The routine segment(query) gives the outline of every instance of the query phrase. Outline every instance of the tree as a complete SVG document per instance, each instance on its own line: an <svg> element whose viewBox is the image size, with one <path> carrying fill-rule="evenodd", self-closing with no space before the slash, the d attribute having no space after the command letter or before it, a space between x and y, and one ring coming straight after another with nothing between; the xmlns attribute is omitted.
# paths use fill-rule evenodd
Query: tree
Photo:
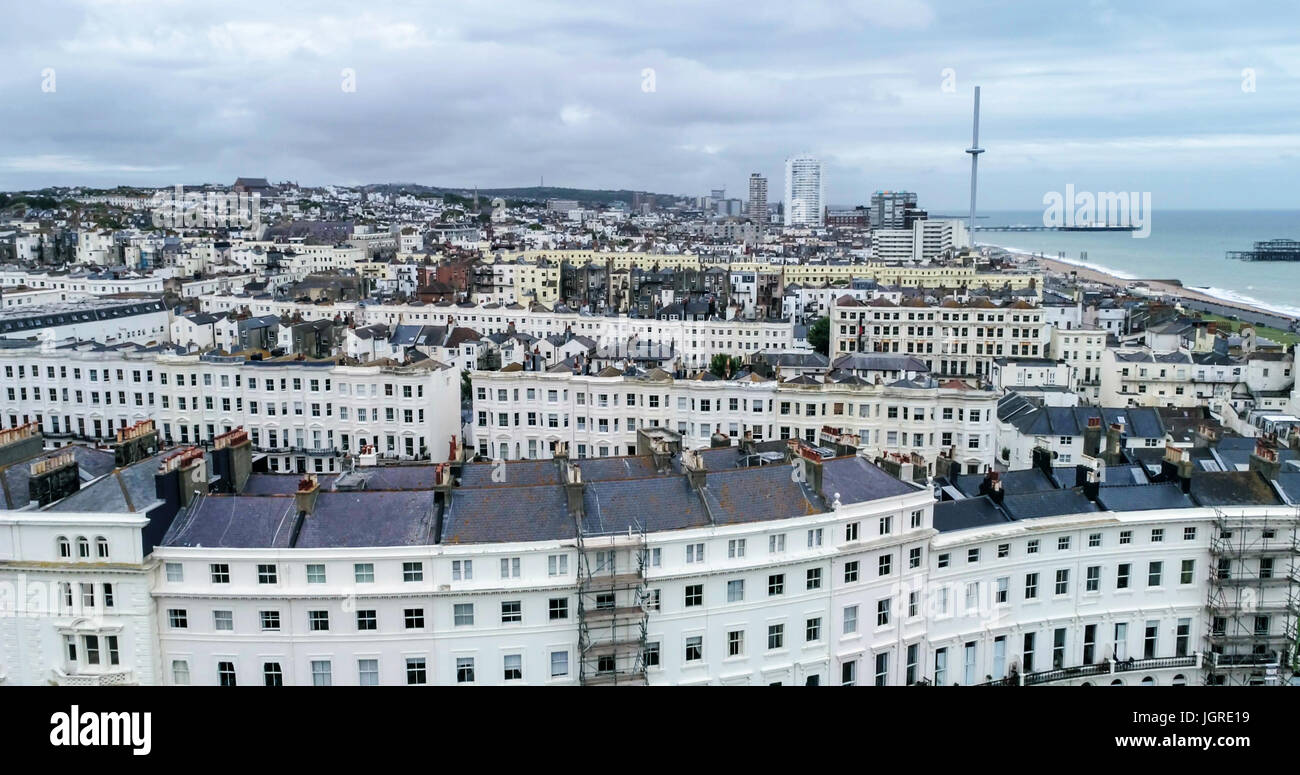
<svg viewBox="0 0 1300 775"><path fill-rule="evenodd" d="M814 321L809 328L807 336L808 341L815 351L824 355L828 355L829 351L830 322L828 317L823 316Z"/></svg>
<svg viewBox="0 0 1300 775"><path fill-rule="evenodd" d="M731 356L719 353L712 356L709 367L709 371L720 378L728 378L738 372L743 366L742 358L739 356Z"/></svg>

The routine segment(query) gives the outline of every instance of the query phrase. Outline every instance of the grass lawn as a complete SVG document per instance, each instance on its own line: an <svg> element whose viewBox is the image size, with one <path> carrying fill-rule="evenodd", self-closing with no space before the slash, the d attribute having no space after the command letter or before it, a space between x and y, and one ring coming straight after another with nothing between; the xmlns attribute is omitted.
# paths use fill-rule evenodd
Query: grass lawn
<svg viewBox="0 0 1300 775"><path fill-rule="evenodd" d="M1255 326L1256 335L1285 345L1289 345L1300 342L1300 336L1294 333L1265 326ZM1206 313L1201 313L1201 319L1217 321L1221 328L1225 327L1234 333L1238 332L1244 322L1232 320L1222 316Z"/></svg>

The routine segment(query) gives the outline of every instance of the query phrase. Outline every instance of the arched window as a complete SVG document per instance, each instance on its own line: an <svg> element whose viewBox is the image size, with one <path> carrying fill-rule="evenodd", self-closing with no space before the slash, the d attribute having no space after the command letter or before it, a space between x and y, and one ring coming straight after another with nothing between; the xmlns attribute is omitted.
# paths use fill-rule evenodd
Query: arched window
<svg viewBox="0 0 1300 775"><path fill-rule="evenodd" d="M83 536L77 538L78 554L79 558L85 559L90 557L90 549L88 540Z"/></svg>
<svg viewBox="0 0 1300 775"><path fill-rule="evenodd" d="M1176 674L1172 680L1172 685L1177 686L1181 686L1186 685L1186 677L1182 674Z"/></svg>
<svg viewBox="0 0 1300 775"><path fill-rule="evenodd" d="M58 557L65 559L69 559L72 555L70 542L65 536L58 536L57 543Z"/></svg>
<svg viewBox="0 0 1300 775"><path fill-rule="evenodd" d="M1141 686L1152 686L1156 685L1155 679L1150 676L1145 676L1141 681Z"/></svg>
<svg viewBox="0 0 1300 775"><path fill-rule="evenodd" d="M1093 685L1089 682L1084 682L1079 685L1081 686L1091 686Z"/></svg>
<svg viewBox="0 0 1300 775"><path fill-rule="evenodd" d="M1123 681L1119 679L1115 679L1109 684L1112 686L1121 686L1123 685Z"/></svg>
<svg viewBox="0 0 1300 775"><path fill-rule="evenodd" d="M96 538L96 550L97 558L102 559L108 559L109 553L108 540L101 536Z"/></svg>

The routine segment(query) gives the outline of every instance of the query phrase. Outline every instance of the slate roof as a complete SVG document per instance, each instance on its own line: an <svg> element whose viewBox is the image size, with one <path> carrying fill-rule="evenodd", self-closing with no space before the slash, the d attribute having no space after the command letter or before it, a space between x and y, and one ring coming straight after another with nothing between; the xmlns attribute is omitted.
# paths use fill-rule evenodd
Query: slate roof
<svg viewBox="0 0 1300 775"><path fill-rule="evenodd" d="M1165 432L1164 425L1156 408L1103 408L1082 406L1072 407L1034 406L1018 395L1014 400L1008 395L999 401L997 412L999 421L1010 423L1023 435L1066 436L1083 436L1090 418L1101 417L1103 437L1110 424L1117 423L1123 425L1127 435L1140 438L1164 438Z"/></svg>
<svg viewBox="0 0 1300 775"><path fill-rule="evenodd" d="M1277 505L1283 503L1262 475L1254 471L1205 471L1195 474L1191 479L1191 494L1197 503L1204 506Z"/></svg>
<svg viewBox="0 0 1300 775"><path fill-rule="evenodd" d="M1066 490L1056 490L1006 495L1001 506L1011 518L1016 520L1043 517L1095 512L1099 510L1097 504L1087 498L1080 487Z"/></svg>
<svg viewBox="0 0 1300 775"><path fill-rule="evenodd" d="M348 492L320 492L313 513L305 518L294 546L300 548L427 545L433 543L436 512L432 489L417 492L399 491L377 492L364 491Z"/></svg>
<svg viewBox="0 0 1300 775"><path fill-rule="evenodd" d="M491 488L454 490L443 517L441 544L468 544L515 541L565 540L577 538L574 520L569 516L564 488L559 485L513 486L506 492Z"/></svg>
<svg viewBox="0 0 1300 775"><path fill-rule="evenodd" d="M1102 487L1097 501L1108 511L1137 511L1196 507L1196 503L1187 495L1183 493L1179 484L1172 482L1167 483L1114 486Z"/></svg>
<svg viewBox="0 0 1300 775"><path fill-rule="evenodd" d="M1004 523L1011 521L1002 511L985 496L943 502L935 503L933 520L935 529L944 532Z"/></svg>
<svg viewBox="0 0 1300 775"><path fill-rule="evenodd" d="M1041 469L1031 468L1011 471L1004 471L999 474L1004 491L1007 495L1047 491L1057 489L1057 485ZM979 488L985 478L985 474L965 474L954 477L952 483L957 490L968 497L979 496ZM1072 477L1068 482L1073 485Z"/></svg>
<svg viewBox="0 0 1300 775"><path fill-rule="evenodd" d="M808 515L824 511L819 497L807 488L792 481L790 466L769 465L707 473L701 494L715 523L719 525L739 524Z"/></svg>
<svg viewBox="0 0 1300 775"><path fill-rule="evenodd" d="M851 456L831 459L823 463L823 491L831 500L838 492L841 504L849 504L912 493L916 491L914 487L895 478L862 457ZM778 465L771 468L783 468ZM790 471L786 471L787 479Z"/></svg>
<svg viewBox="0 0 1300 775"><path fill-rule="evenodd" d="M120 513L143 512L158 499L155 486L155 478L160 462L175 450L166 450L136 463L113 471L107 475L83 487L77 492L48 506L46 510L60 512L91 511Z"/></svg>
<svg viewBox="0 0 1300 775"><path fill-rule="evenodd" d="M647 532L709 526L709 513L685 476L667 476L614 482L588 482L584 494L583 530L586 535L624 533L631 529L635 531L644 523ZM783 472L788 482L789 473Z"/></svg>

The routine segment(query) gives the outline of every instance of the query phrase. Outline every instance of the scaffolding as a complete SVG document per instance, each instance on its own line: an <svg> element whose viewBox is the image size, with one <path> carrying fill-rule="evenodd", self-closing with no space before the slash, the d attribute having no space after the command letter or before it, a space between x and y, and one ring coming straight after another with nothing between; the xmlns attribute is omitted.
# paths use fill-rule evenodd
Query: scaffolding
<svg viewBox="0 0 1300 775"><path fill-rule="evenodd" d="M1264 515L1227 512L1218 508L1210 547L1211 565L1209 577L1206 637L1209 650L1204 661L1207 685L1286 685L1297 672L1297 624L1300 619L1300 564L1296 563L1300 547L1300 536L1297 531L1300 506L1287 515Z"/></svg>
<svg viewBox="0 0 1300 775"><path fill-rule="evenodd" d="M581 685L646 685L648 616L652 604L646 578L648 559L647 537L644 524L639 523L624 535L584 536L580 523L577 537L578 563L579 681Z"/></svg>

